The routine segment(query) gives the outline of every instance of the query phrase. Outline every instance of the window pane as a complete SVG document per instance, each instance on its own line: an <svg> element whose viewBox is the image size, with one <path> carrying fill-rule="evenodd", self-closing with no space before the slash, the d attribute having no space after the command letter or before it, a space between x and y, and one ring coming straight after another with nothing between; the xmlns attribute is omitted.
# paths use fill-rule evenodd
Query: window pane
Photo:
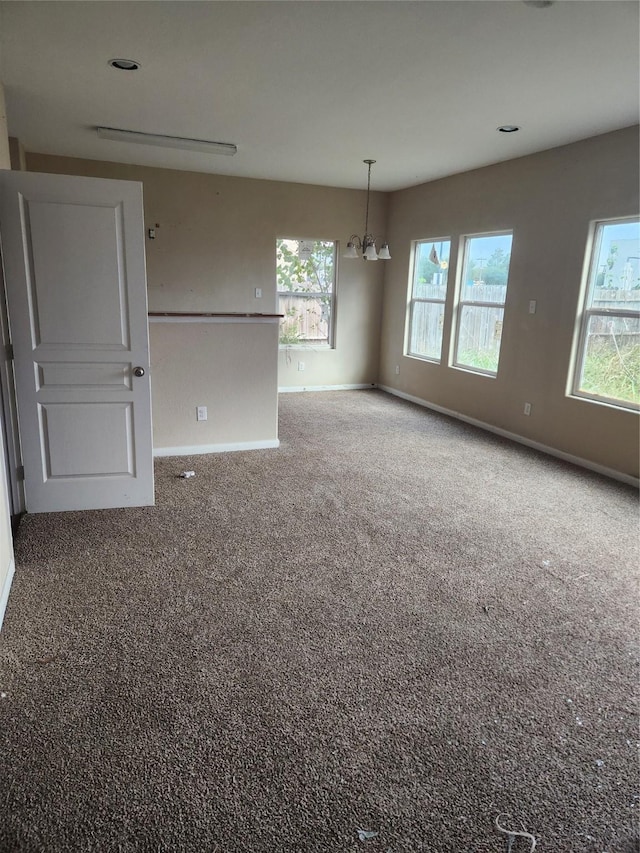
<svg viewBox="0 0 640 853"><path fill-rule="evenodd" d="M512 242L512 234L471 237L467 239L460 297L462 301L467 301L504 303L506 295Z"/></svg>
<svg viewBox="0 0 640 853"><path fill-rule="evenodd" d="M462 305L460 314L456 357L455 364L496 373L498 367L503 318L503 310L501 306L497 308Z"/></svg>
<svg viewBox="0 0 640 853"><path fill-rule="evenodd" d="M586 393L623 402L640 403L640 317L628 318L595 315L589 318L585 344L585 355L579 389Z"/></svg>
<svg viewBox="0 0 640 853"><path fill-rule="evenodd" d="M640 221L604 223L598 227L594 249L595 251L591 268L591 278L589 285L588 307L628 308L624 303L632 299L635 291L635 297L640 287Z"/></svg>
<svg viewBox="0 0 640 853"><path fill-rule="evenodd" d="M329 345L332 341L332 321L335 284L335 243L331 241L291 239L277 239L276 244L276 266L277 288L279 292L279 312L285 315L280 325L280 345L298 344L303 345Z"/></svg>
<svg viewBox="0 0 640 853"><path fill-rule="evenodd" d="M448 276L450 249L450 240L440 241L422 241L416 244L416 250L414 265L413 298L441 299L445 301Z"/></svg>
<svg viewBox="0 0 640 853"><path fill-rule="evenodd" d="M334 243L330 241L310 240L277 239L276 251L277 291L284 291L314 293L329 293L333 291L335 258Z"/></svg>
<svg viewBox="0 0 640 853"><path fill-rule="evenodd" d="M409 348L409 354L440 360L441 356L444 315L444 303L431 303L417 302L412 305L411 336Z"/></svg>
<svg viewBox="0 0 640 853"><path fill-rule="evenodd" d="M279 313L284 314L283 318L280 322L280 344L329 344L329 330L331 299L328 295L311 296L279 294Z"/></svg>

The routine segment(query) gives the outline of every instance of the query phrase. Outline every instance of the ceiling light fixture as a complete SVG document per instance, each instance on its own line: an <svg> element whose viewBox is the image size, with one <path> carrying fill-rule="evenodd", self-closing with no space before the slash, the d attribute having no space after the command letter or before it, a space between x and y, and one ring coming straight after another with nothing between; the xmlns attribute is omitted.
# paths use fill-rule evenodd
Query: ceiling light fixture
<svg viewBox="0 0 640 853"><path fill-rule="evenodd" d="M358 251L362 252L363 259L367 260L390 259L389 247L386 241L382 243L379 254L376 250L375 238L372 234L368 233L368 224L370 193L371 171L371 167L376 161L371 159L367 159L362 162L368 165L368 178L366 202L366 211L364 235L362 239L357 235L351 235L347 244L344 258L356 258L360 257Z"/></svg>
<svg viewBox="0 0 640 853"><path fill-rule="evenodd" d="M108 61L108 65L119 70L132 71L138 70L140 67L140 63L134 60L121 58L115 58Z"/></svg>
<svg viewBox="0 0 640 853"><path fill-rule="evenodd" d="M512 133L516 132L520 130L520 126L510 125L504 125L497 128L498 131L502 133Z"/></svg>
<svg viewBox="0 0 640 853"><path fill-rule="evenodd" d="M96 131L99 138L116 141L133 143L198 152L224 154L233 157L237 152L236 144L147 133L129 130L97 126Z"/></svg>

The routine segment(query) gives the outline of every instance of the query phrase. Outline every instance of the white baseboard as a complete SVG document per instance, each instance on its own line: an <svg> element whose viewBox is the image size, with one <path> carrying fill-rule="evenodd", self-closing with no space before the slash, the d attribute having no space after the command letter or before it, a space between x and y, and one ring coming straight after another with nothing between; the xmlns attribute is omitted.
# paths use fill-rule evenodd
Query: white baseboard
<svg viewBox="0 0 640 853"><path fill-rule="evenodd" d="M459 420L544 453L617 480L638 488L640 487L640 479L609 468L543 444L452 410L447 409L422 399L381 384L377 388L383 391L437 412Z"/></svg>
<svg viewBox="0 0 640 853"><path fill-rule="evenodd" d="M286 393L309 392L343 390L359 390L376 388L375 383L362 383L358 384L321 385L309 386L288 386L278 387L278 393Z"/></svg>
<svg viewBox="0 0 640 853"><path fill-rule="evenodd" d="M0 630L1 630L8 601L11 586L15 571L15 564L13 558L9 565L9 569L4 582L0 595Z"/></svg>
<svg viewBox="0 0 640 853"><path fill-rule="evenodd" d="M154 457L187 456L253 450L263 449L278 448L280 444L278 439L267 440L203 445L168 447L155 447L153 451Z"/></svg>

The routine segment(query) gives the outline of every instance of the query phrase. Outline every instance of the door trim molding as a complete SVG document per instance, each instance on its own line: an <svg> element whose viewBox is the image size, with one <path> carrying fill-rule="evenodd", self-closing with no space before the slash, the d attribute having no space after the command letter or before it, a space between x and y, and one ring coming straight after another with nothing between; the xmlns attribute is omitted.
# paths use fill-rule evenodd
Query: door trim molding
<svg viewBox="0 0 640 853"><path fill-rule="evenodd" d="M9 569L4 582L2 590L0 594L0 631L2 628L6 608L8 603L9 595L15 571L15 560L12 558L9 565Z"/></svg>

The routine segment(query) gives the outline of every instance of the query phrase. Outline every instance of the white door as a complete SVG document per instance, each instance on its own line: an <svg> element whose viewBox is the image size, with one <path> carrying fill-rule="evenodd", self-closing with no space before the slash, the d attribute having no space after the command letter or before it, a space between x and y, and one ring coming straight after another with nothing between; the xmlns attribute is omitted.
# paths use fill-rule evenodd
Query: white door
<svg viewBox="0 0 640 853"><path fill-rule="evenodd" d="M0 173L0 226L8 307L15 363L16 394L24 470L27 512L34 512L153 505L153 474L144 229L141 185L133 182L6 171Z"/></svg>
<svg viewBox="0 0 640 853"><path fill-rule="evenodd" d="M3 441L2 414L0 410L0 628L1 628L7 603L14 570L13 548L8 493L7 487L8 483L5 466L5 454Z"/></svg>

